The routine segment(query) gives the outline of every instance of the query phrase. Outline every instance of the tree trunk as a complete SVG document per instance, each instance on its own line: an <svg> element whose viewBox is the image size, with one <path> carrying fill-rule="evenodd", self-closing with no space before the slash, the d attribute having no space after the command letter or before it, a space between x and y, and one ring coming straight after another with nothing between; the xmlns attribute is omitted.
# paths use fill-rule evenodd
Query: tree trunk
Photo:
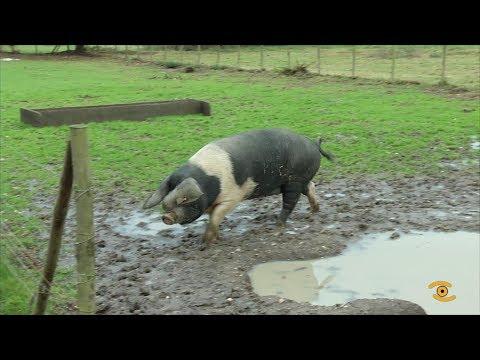
<svg viewBox="0 0 480 360"><path fill-rule="evenodd" d="M73 50L77 53L85 53L86 51L85 45L75 45L75 50Z"/></svg>

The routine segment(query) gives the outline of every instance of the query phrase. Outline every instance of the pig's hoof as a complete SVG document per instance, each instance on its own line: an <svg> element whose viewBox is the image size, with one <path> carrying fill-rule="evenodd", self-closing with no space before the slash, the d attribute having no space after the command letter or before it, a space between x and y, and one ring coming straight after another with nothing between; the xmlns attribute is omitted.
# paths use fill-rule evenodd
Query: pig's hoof
<svg viewBox="0 0 480 360"><path fill-rule="evenodd" d="M312 213L316 213L319 212L319 205L313 205L315 206L311 206L311 211Z"/></svg>
<svg viewBox="0 0 480 360"><path fill-rule="evenodd" d="M206 234L203 238L203 244L207 247L208 247L218 240L219 238L217 234Z"/></svg>
<svg viewBox="0 0 480 360"><path fill-rule="evenodd" d="M285 224L281 223L279 224L278 224L273 234L275 236L277 236L283 234L283 233L285 229Z"/></svg>

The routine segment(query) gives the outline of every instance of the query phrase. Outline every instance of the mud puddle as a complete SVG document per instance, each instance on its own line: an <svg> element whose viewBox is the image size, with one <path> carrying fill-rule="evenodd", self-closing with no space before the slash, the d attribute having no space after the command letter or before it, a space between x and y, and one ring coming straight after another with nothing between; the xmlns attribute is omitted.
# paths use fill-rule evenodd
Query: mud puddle
<svg viewBox="0 0 480 360"><path fill-rule="evenodd" d="M391 231L366 235L360 241L350 244L344 252L339 256L313 261L294 261L270 262L258 265L249 272L254 291L261 296L273 295L300 302L307 302L313 305L331 306L361 299L392 298L410 301L419 305L429 314L480 314L480 234L473 232L442 232L424 231L392 236ZM439 286L428 287L433 281L447 281L452 285L440 299L448 299L455 294L455 299L443 302L432 298Z"/></svg>

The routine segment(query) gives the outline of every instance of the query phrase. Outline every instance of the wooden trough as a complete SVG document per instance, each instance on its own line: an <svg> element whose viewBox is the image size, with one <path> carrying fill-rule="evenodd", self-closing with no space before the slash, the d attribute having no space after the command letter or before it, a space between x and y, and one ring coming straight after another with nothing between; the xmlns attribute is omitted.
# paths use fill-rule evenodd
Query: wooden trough
<svg viewBox="0 0 480 360"><path fill-rule="evenodd" d="M144 120L151 117L170 115L183 115L200 113L206 116L210 116L210 106L208 102L190 99L184 99L182 100L162 101L124 104L72 107L40 109L32 109L20 108L20 114L22 122L36 127L51 126L70 125L93 122L98 122L114 120Z"/></svg>

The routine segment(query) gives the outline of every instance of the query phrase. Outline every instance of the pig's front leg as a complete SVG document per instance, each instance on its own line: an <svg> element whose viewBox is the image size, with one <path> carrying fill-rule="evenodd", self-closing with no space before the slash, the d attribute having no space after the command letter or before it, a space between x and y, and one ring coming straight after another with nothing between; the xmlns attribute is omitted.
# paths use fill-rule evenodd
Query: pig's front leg
<svg viewBox="0 0 480 360"><path fill-rule="evenodd" d="M239 203L235 201L230 201L228 202L220 203L213 208L210 214L209 222L203 237L203 248L204 248L212 244L214 241L219 239L219 225L226 215L228 213Z"/></svg>

